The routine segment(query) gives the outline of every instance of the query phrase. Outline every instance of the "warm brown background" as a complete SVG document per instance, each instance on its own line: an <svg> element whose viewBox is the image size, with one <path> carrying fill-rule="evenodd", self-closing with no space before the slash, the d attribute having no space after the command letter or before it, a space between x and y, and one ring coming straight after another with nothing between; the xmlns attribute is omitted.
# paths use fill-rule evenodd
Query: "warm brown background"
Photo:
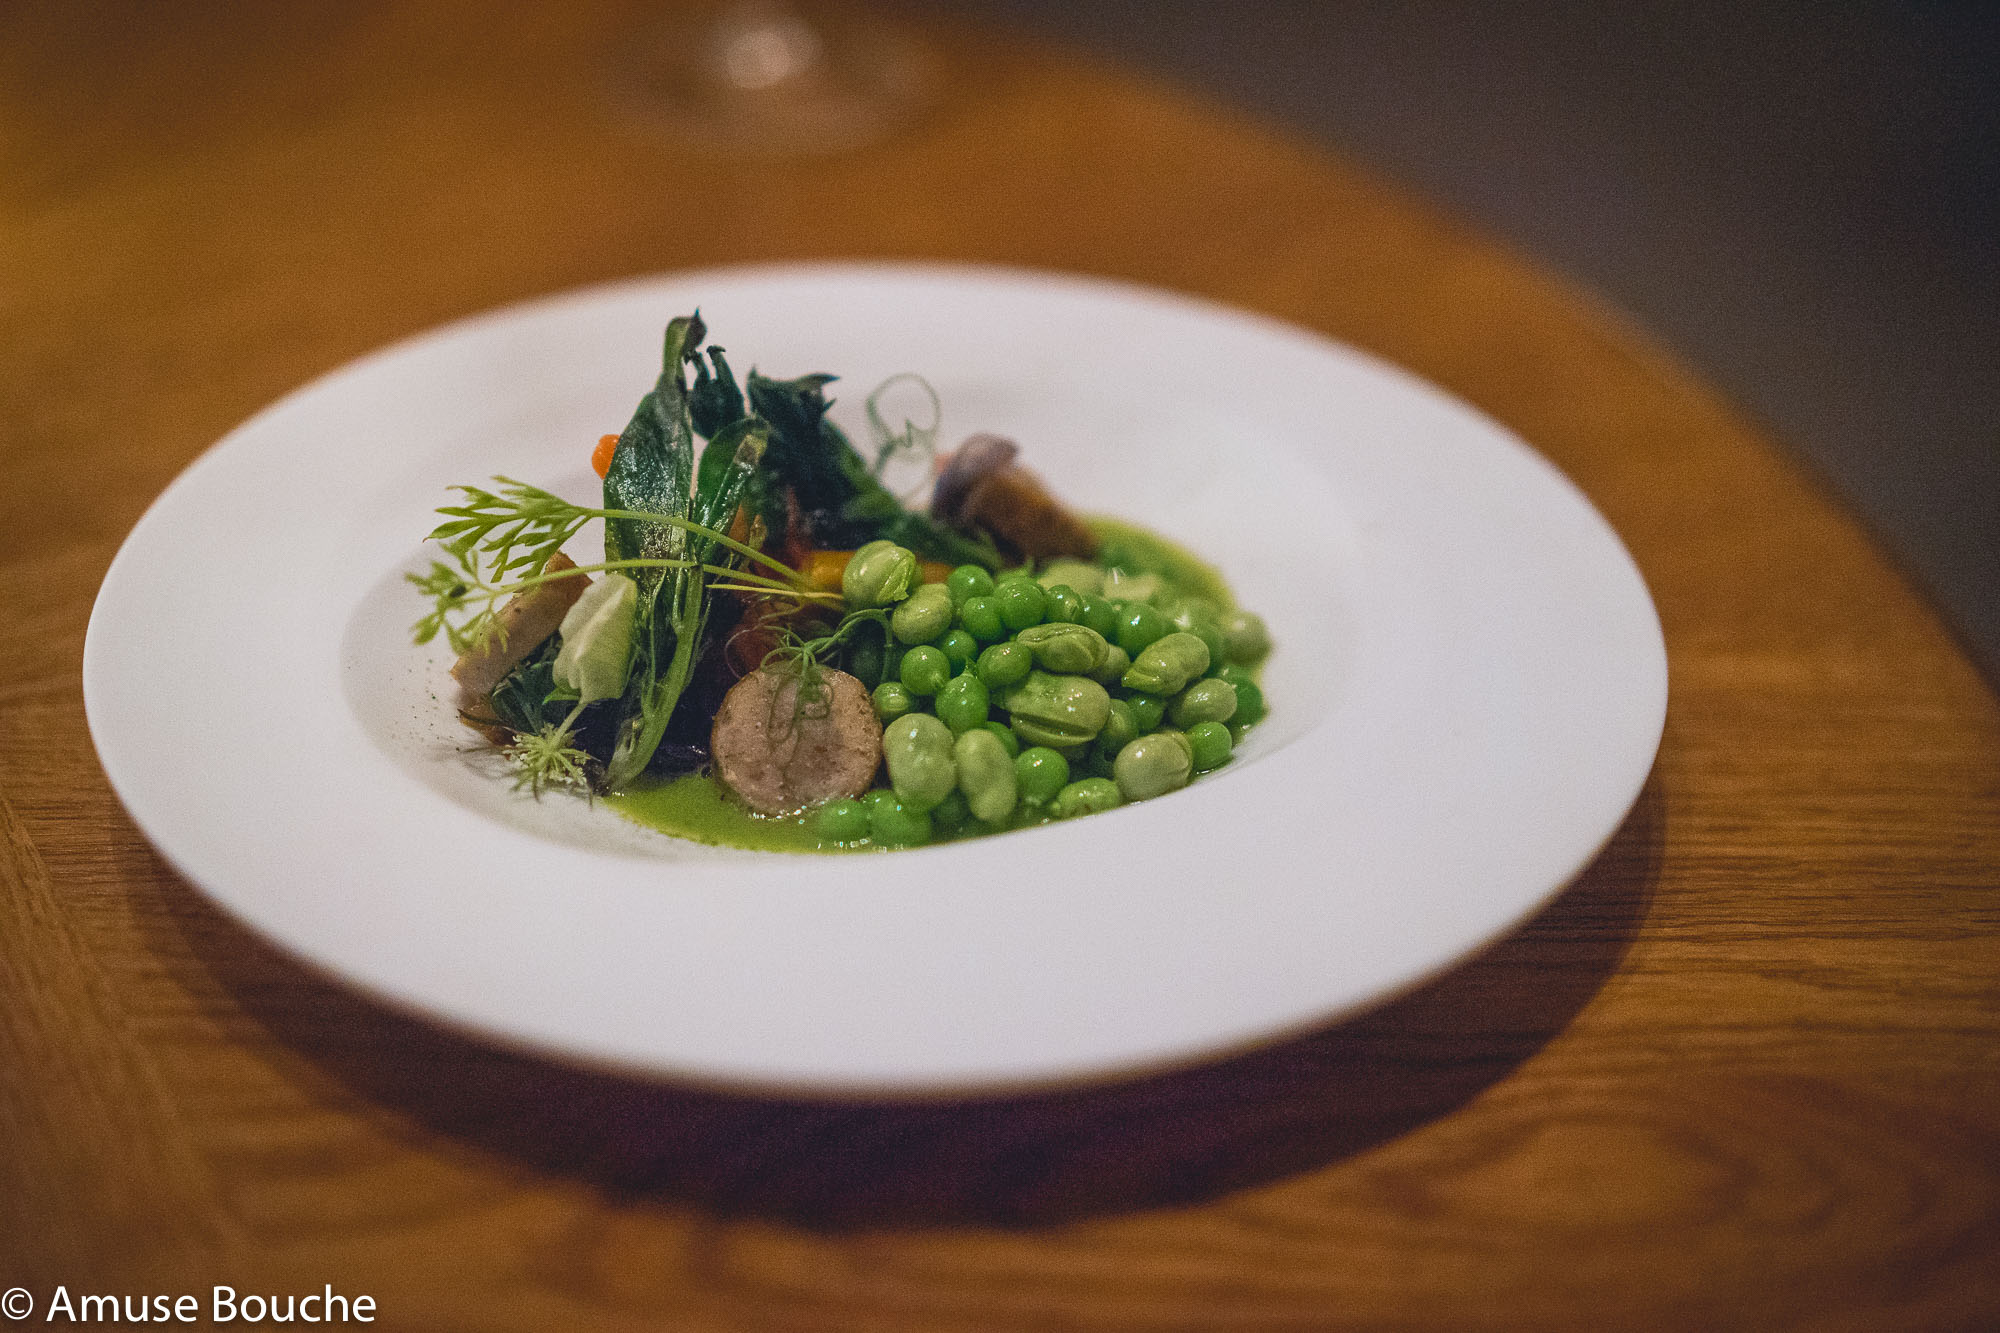
<svg viewBox="0 0 2000 1333"><path fill-rule="evenodd" d="M388 1328L1981 1328L2000 1322L2000 993L1993 890L2000 879L2000 707L1905 581L1748 421L1604 312L1358 171L1215 109L1076 60L955 28L933 30L951 77L938 113L886 145L827 162L747 163L692 152L606 94L607 59L638 7L433 3L179 9L15 5L0 15L0 486L0 1286L118 1292L338 1289L375 1296ZM205 445L268 400L377 345L456 315L597 278L713 262L809 256L953 257L1076 269L1187 289L1299 321L1414 367L1515 427L1579 481L1628 541L1658 600L1674 673L1668 733L1649 788L1604 857L1538 920L1432 986L1361 1021L1197 1072L1067 1096L929 1109L795 1106L617 1081L493 1052L376 1008L261 946L162 866L122 815L89 750L77 674L95 583L142 507Z"/></svg>

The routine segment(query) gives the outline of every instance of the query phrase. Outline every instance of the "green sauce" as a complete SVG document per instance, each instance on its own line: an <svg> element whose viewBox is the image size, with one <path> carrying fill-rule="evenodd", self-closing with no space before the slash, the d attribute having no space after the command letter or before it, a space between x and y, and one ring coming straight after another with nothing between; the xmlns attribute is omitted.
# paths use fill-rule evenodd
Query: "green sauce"
<svg viewBox="0 0 2000 1333"><path fill-rule="evenodd" d="M1216 568L1184 548L1140 526L1116 519L1092 516L1085 521L1104 543L1097 561L1135 572L1154 572L1186 594L1214 603L1221 610L1235 607L1234 596Z"/></svg>
<svg viewBox="0 0 2000 1333"><path fill-rule="evenodd" d="M785 817L756 815L729 798L711 776L690 775L668 780L642 778L626 790L603 799L605 803L634 822L703 844L782 852L840 852L852 850L876 850L871 843L844 844L822 840L814 831L810 814Z"/></svg>
<svg viewBox="0 0 2000 1333"><path fill-rule="evenodd" d="M713 846L791 853L845 853L895 850L867 841L842 843L825 840L814 831L812 813L787 816L759 816L733 801L712 777L700 774L662 780L642 778L624 791L602 799L622 816L670 835ZM1139 526L1113 519L1094 517L1087 521L1105 544L1098 560L1132 573L1155 573L1183 594L1210 602L1220 609L1235 607L1234 597L1216 569L1187 550ZM1040 810L1020 808L1002 829L974 823L955 833L938 832L930 846L1051 822Z"/></svg>

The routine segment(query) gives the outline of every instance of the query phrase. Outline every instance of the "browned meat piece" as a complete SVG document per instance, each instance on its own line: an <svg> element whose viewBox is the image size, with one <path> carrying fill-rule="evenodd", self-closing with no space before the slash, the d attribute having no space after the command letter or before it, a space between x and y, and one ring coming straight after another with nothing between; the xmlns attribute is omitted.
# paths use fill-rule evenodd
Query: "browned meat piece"
<svg viewBox="0 0 2000 1333"><path fill-rule="evenodd" d="M586 574L544 582L516 595L502 607L498 618L505 634L462 656L450 671L460 687L460 711L476 717L489 714L489 694L508 672L552 635L591 580ZM545 574L575 568L575 562L559 551L544 564ZM491 734L492 728L479 728Z"/></svg>
<svg viewBox="0 0 2000 1333"><path fill-rule="evenodd" d="M961 528L984 528L1010 556L1040 559L1063 555L1087 559L1095 555L1099 544L1095 535L1051 494L1034 474L1014 461L1019 448L999 436L973 435L948 459L934 489L932 513L942 521Z"/></svg>
<svg viewBox="0 0 2000 1333"><path fill-rule="evenodd" d="M800 705L798 672L776 667L754 671L730 689L716 715L711 736L711 753L718 780L750 809L766 815L790 814L834 799L859 795L871 785L881 759L881 731L867 690L855 676L824 668L816 673L821 692Z"/></svg>

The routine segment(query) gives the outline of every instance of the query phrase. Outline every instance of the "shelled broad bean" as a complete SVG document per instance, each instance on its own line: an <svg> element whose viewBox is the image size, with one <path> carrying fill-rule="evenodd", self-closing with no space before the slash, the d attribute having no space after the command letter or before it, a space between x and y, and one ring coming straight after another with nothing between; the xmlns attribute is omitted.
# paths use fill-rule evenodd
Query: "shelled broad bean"
<svg viewBox="0 0 2000 1333"><path fill-rule="evenodd" d="M1158 571L1104 567L1068 559L1053 562L1038 579L1023 569L995 575L971 564L954 569L942 583L915 583L916 555L883 541L864 550L867 559L846 583L851 608L880 608L888 613L884 640L852 652L848 663L871 688L884 731L888 786L822 808L814 817L816 832L829 843L898 847L1070 818L1165 794L1229 762L1235 745L1266 708L1254 671L1272 645L1267 627L1256 614L1186 594Z"/></svg>

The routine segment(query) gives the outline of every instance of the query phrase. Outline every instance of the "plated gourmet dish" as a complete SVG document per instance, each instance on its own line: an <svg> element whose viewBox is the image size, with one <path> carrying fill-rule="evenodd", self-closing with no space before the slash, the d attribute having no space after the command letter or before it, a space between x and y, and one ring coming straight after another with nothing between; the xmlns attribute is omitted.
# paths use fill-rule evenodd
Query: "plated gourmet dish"
<svg viewBox="0 0 2000 1333"><path fill-rule="evenodd" d="M792 851L894 848L1011 829L1165 795L1229 761L1236 740L1265 713L1255 671L1271 647L1267 629L1198 558L1133 525L1076 516L1022 462L1012 441L980 434L936 458L936 422L887 424L890 390L929 389L906 375L869 396L872 463L828 417L827 374L778 381L752 371L741 383L696 314L668 325L661 375L623 431L600 440L592 461L603 480L602 505L586 507L512 478L462 488L431 535L446 557L410 579L432 602L415 635L455 648L460 717L501 750L522 786L601 795L627 816L697 840ZM580 563L565 548L592 524L602 524L603 559Z"/></svg>

